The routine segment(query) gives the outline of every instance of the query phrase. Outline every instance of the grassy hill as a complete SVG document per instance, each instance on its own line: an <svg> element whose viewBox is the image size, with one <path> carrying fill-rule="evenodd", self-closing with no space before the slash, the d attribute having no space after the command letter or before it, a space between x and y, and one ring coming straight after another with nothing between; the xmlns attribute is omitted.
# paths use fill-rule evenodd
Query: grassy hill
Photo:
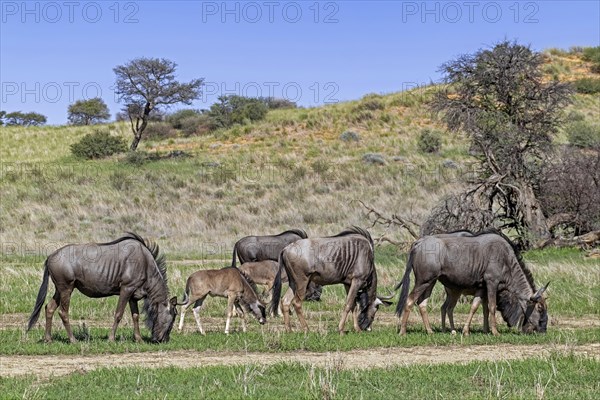
<svg viewBox="0 0 600 400"><path fill-rule="evenodd" d="M428 209L447 193L457 190L461 184L459 176L468 171L471 162L466 139L460 134L444 133L441 150L435 154L421 154L417 148L417 136L425 128L444 130L427 110L426 104L436 86L385 95L370 94L359 100L314 108L270 111L264 121L245 126L238 126L206 136L142 142L141 150L163 154L182 149L192 157L162 159L139 164L128 162L125 155L98 161L82 161L71 157L69 146L97 127L0 127L1 193L0 228L5 253L46 253L67 242L106 241L129 229L157 240L167 252L183 258L206 254L229 259L234 241L243 235L274 233L292 227L304 227L311 236L334 234L350 224L367 225L367 220L357 199L390 213L400 213L419 221L427 215ZM550 79L572 80L590 76L589 65L576 52L548 51L545 71ZM570 110L581 114L589 121L600 121L600 103L598 95L577 94ZM114 122L101 128L130 139L129 125ZM367 163L363 157L370 153L381 154L385 164ZM340 136L347 131L358 133L359 141L344 141ZM560 144L567 141L562 132L556 139ZM375 235L383 232L374 227Z"/></svg>

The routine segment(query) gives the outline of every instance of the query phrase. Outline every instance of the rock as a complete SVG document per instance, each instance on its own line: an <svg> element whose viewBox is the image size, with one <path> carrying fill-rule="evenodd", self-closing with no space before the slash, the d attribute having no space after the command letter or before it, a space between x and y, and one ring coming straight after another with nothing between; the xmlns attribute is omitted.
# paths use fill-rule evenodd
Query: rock
<svg viewBox="0 0 600 400"><path fill-rule="evenodd" d="M377 165L385 165L386 161L384 157L380 154L376 153L365 153L362 158L364 162Z"/></svg>
<svg viewBox="0 0 600 400"><path fill-rule="evenodd" d="M456 169L459 167L457 163L452 160L448 159L445 159L442 164L444 168Z"/></svg>
<svg viewBox="0 0 600 400"><path fill-rule="evenodd" d="M398 162L403 162L403 163L408 161L407 157L401 156L393 156L392 159L393 161Z"/></svg>
<svg viewBox="0 0 600 400"><path fill-rule="evenodd" d="M210 145L209 148L211 149L215 149L220 147L222 145L219 143L214 143Z"/></svg>
<svg viewBox="0 0 600 400"><path fill-rule="evenodd" d="M358 133L351 131L346 131L340 135L340 139L345 142L357 142L360 140L360 136Z"/></svg>

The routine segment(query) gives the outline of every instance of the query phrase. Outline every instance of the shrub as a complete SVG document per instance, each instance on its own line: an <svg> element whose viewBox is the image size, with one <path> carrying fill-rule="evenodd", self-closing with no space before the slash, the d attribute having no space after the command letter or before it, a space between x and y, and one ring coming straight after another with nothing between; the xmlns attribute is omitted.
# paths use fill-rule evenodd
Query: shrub
<svg viewBox="0 0 600 400"><path fill-rule="evenodd" d="M127 151L127 145L125 139L121 137L111 136L107 131L96 131L95 133L87 134L78 142L71 145L71 153L75 156L79 158L94 159L106 157L117 153L121 153Z"/></svg>
<svg viewBox="0 0 600 400"><path fill-rule="evenodd" d="M149 161L154 161L160 159L160 156L156 153L151 153L144 151L141 150L137 151L128 151L123 161L124 163L139 166Z"/></svg>
<svg viewBox="0 0 600 400"><path fill-rule="evenodd" d="M426 153L434 153L438 152L441 146L441 140L442 136L438 131L427 128L422 130L418 137L417 144L420 151Z"/></svg>
<svg viewBox="0 0 600 400"><path fill-rule="evenodd" d="M152 140L160 140L177 137L177 132L169 123L163 122L150 122L144 132L145 137Z"/></svg>
<svg viewBox="0 0 600 400"><path fill-rule="evenodd" d="M590 47L583 49L583 54L582 58L586 61L593 63L591 68L592 72L596 73L600 73L600 46L595 47Z"/></svg>
<svg viewBox="0 0 600 400"><path fill-rule="evenodd" d="M587 94L593 94L600 93L600 79L596 78L582 78L574 81L574 87L578 93Z"/></svg>
<svg viewBox="0 0 600 400"><path fill-rule="evenodd" d="M340 135L340 139L345 142L357 142L360 140L360 136L358 133L351 131L345 131Z"/></svg>
<svg viewBox="0 0 600 400"><path fill-rule="evenodd" d="M183 109L167 116L166 120L173 128L178 129L182 129L183 121L189 118L194 117L201 115L201 113L199 110L191 109Z"/></svg>
<svg viewBox="0 0 600 400"><path fill-rule="evenodd" d="M584 148L595 148L600 147L600 125L594 125L582 120L577 120L570 123L565 126L565 130L570 144L577 147Z"/></svg>
<svg viewBox="0 0 600 400"><path fill-rule="evenodd" d="M355 111L370 110L368 111L384 110L385 106L384 102L381 96L377 94L371 94L364 96L362 100L355 107Z"/></svg>

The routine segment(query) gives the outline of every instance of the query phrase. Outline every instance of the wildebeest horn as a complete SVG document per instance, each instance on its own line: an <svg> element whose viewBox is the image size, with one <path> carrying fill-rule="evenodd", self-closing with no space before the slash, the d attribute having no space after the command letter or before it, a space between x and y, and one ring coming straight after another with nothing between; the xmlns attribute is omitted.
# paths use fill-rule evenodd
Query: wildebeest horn
<svg viewBox="0 0 600 400"><path fill-rule="evenodd" d="M540 288L531 298L532 301L539 301L542 295L548 287L550 282L548 282L545 286Z"/></svg>
<svg viewBox="0 0 600 400"><path fill-rule="evenodd" d="M395 293L393 292L387 296L377 295L377 297L381 300L391 300L395 297Z"/></svg>

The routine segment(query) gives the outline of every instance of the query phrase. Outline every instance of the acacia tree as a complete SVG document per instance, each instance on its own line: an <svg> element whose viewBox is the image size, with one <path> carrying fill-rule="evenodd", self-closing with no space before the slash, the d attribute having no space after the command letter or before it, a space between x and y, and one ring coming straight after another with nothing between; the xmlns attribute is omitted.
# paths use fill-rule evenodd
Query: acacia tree
<svg viewBox="0 0 600 400"><path fill-rule="evenodd" d="M136 150L149 121L151 112L158 108L178 103L190 104L201 95L201 86L204 79L195 79L187 83L181 83L175 80L175 72L177 64L167 59L149 58L142 57L133 60L123 65L118 66L113 69L116 75L116 92L120 100L124 101L134 137L130 147L132 151Z"/></svg>
<svg viewBox="0 0 600 400"><path fill-rule="evenodd" d="M109 110L106 104L100 97L87 100L79 100L72 104L68 108L68 119L71 124L76 125L90 125L106 121L110 118Z"/></svg>
<svg viewBox="0 0 600 400"><path fill-rule="evenodd" d="M43 115L35 112L29 112L25 113L18 111L14 112L8 113L3 114L4 123L8 126L14 125L27 126L38 126L43 125L47 122L47 118Z"/></svg>
<svg viewBox="0 0 600 400"><path fill-rule="evenodd" d="M488 221L491 214L499 227L515 229L520 235L524 245L529 245L534 240L549 236L552 216L545 216L535 189L540 180L540 167L552 150L552 138L561 122L562 111L569 102L571 91L569 85L555 81L547 82L542 75L543 56L526 46L504 40L492 48L461 56L442 65L441 69L447 86L436 95L432 103L433 110L440 114L450 130L466 132L471 142L471 151L478 159L478 168L471 182L474 186L468 192L461 195L458 203L478 207Z"/></svg>

